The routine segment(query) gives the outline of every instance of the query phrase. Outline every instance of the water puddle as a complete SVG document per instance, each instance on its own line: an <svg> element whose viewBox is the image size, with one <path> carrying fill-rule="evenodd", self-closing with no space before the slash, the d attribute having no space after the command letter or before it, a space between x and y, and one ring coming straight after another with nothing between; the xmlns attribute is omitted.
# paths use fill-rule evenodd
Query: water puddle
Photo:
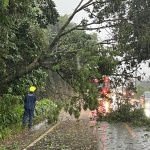
<svg viewBox="0 0 150 150"><path fill-rule="evenodd" d="M41 129L42 128L46 128L48 124L47 123L47 119L42 122L38 124L33 127L32 131L36 131Z"/></svg>

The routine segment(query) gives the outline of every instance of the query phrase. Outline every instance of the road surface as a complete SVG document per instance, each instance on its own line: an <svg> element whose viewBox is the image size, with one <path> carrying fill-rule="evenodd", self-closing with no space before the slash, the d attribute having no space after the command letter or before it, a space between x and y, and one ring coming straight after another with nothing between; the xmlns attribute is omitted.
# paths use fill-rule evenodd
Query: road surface
<svg viewBox="0 0 150 150"><path fill-rule="evenodd" d="M14 143L11 143L7 148L11 150L24 150L79 150L150 150L150 132L148 131L144 128L132 128L126 123L119 123L97 122L96 126L90 127L89 115L89 111L83 111L83 109L80 117L78 122L73 116L71 116L63 111L62 113L61 111L59 122L53 126L47 127L45 131L40 134L37 134L40 136L36 136L38 131L39 133L42 128L42 127L32 131L28 134L20 139L20 141L18 138L18 143L15 140L14 142L18 144L14 147Z"/></svg>

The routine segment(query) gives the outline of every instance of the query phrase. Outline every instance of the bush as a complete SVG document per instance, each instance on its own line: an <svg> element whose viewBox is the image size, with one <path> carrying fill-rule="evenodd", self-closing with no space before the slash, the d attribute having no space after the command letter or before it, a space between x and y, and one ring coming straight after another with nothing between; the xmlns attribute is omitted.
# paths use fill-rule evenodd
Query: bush
<svg viewBox="0 0 150 150"><path fill-rule="evenodd" d="M124 107L123 109L118 109L120 110L113 111L105 116L99 115L99 119L98 117L99 120L104 120L110 122L127 122L133 125L134 126L149 126L150 124L150 118L146 117L145 113L143 108L139 109L137 109L131 110L127 108L129 107Z"/></svg>
<svg viewBox="0 0 150 150"><path fill-rule="evenodd" d="M0 141L10 137L14 135L15 134L20 133L22 130L21 126L22 128L23 111L24 111L23 106L24 108L23 104L19 105L20 104L13 105L13 107L12 108L10 104L6 106L3 100L3 109L1 109L0 114ZM61 107L59 106L55 103L48 99L42 99L44 100L40 100L37 105L35 111L34 119L33 120L36 125L38 123L45 120L46 118L48 121L48 123L52 123L58 120L58 118ZM17 99L13 96L9 96L9 103L11 100L15 100ZM2 105L0 106L1 108L2 106ZM6 102L6 99L5 100ZM7 102L8 104L8 101Z"/></svg>
<svg viewBox="0 0 150 150"><path fill-rule="evenodd" d="M0 124L0 140L2 140L7 137L9 137L13 134L13 130L11 130L11 127L15 125L16 128L19 123L20 125L20 120L22 115L23 109L24 108L19 105L19 104L21 100L21 96L14 96L10 94L5 94L1 97L0 98L0 121L1 119Z"/></svg>
<svg viewBox="0 0 150 150"><path fill-rule="evenodd" d="M44 100L40 100L37 105L35 111L35 121L39 121L38 122L44 119L47 119L48 121L48 123L52 123L58 120L59 113L61 109L61 107L58 107L58 105L50 100L48 99L42 99Z"/></svg>
<svg viewBox="0 0 150 150"><path fill-rule="evenodd" d="M145 114L145 112L143 108L139 109L135 109L132 113L131 111L131 117L132 119L131 124L135 126L149 126L150 124L150 118L148 118Z"/></svg>

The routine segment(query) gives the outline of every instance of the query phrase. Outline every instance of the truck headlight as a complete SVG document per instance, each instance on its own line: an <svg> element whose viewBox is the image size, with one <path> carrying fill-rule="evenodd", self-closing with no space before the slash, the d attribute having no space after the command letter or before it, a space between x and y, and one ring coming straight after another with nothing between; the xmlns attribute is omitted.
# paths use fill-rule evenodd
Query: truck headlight
<svg viewBox="0 0 150 150"><path fill-rule="evenodd" d="M146 103L145 106L146 108L150 107L150 103Z"/></svg>

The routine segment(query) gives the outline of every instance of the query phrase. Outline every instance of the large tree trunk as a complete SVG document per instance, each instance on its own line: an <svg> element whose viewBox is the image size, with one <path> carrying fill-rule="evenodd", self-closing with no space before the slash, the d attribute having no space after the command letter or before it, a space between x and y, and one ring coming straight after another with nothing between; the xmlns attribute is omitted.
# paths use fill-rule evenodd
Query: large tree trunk
<svg viewBox="0 0 150 150"><path fill-rule="evenodd" d="M25 75L29 73L34 69L38 68L40 66L40 62L39 64L38 60L35 61L29 65L23 70L17 70L19 71L15 74L11 75L0 81L1 84L3 84L7 85L17 79L18 79L24 75Z"/></svg>

